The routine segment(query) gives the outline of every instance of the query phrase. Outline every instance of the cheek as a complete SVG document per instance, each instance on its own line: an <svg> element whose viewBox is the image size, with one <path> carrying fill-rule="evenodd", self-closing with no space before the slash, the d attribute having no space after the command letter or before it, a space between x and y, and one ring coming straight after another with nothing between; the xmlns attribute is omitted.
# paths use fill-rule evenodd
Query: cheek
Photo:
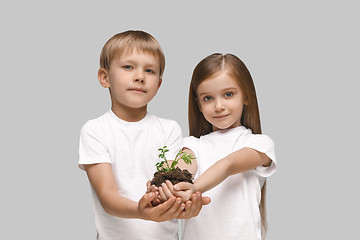
<svg viewBox="0 0 360 240"><path fill-rule="evenodd" d="M211 104L205 104L205 105L203 104L200 108L200 110L203 114L204 116L211 115L212 115L212 109L210 105Z"/></svg>

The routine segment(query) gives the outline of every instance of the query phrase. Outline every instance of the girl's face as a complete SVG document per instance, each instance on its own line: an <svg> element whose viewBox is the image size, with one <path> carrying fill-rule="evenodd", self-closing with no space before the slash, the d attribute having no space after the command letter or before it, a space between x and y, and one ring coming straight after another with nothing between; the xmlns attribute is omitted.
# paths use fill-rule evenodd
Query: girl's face
<svg viewBox="0 0 360 240"><path fill-rule="evenodd" d="M236 127L241 125L240 121L243 108L245 103L243 93L235 79L234 79L223 71L222 71L199 83L197 90L197 99L200 110L203 114L206 120L211 123L214 131Z"/></svg>

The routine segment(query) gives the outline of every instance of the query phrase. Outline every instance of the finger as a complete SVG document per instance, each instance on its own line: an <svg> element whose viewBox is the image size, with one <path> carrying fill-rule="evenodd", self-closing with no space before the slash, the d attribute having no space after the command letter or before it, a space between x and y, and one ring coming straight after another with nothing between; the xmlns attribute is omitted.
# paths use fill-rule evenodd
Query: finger
<svg viewBox="0 0 360 240"><path fill-rule="evenodd" d="M154 191L152 192L158 191L158 187L155 185L151 185L151 188L150 186L151 191Z"/></svg>
<svg viewBox="0 0 360 240"><path fill-rule="evenodd" d="M172 207L171 207L165 212L161 214L161 218L165 220L169 220L178 217L178 215L182 212L181 205L182 201L181 198L177 198L175 202ZM181 210L178 209L180 208Z"/></svg>
<svg viewBox="0 0 360 240"><path fill-rule="evenodd" d="M162 187L159 187L159 197L160 201L164 202L168 199L165 195Z"/></svg>
<svg viewBox="0 0 360 240"><path fill-rule="evenodd" d="M148 205L153 200L156 195L157 194L151 193L147 193L146 195L145 193L139 201L138 205L140 209L145 209Z"/></svg>
<svg viewBox="0 0 360 240"><path fill-rule="evenodd" d="M173 193L174 191L172 182L168 180L165 181L165 182L169 190Z"/></svg>
<svg viewBox="0 0 360 240"><path fill-rule="evenodd" d="M198 192L194 194L193 193L191 197L191 201L187 201L186 203L185 214L182 215L183 220L184 219L188 219L196 216L199 214L202 207L202 205L201 194Z"/></svg>
<svg viewBox="0 0 360 240"><path fill-rule="evenodd" d="M176 183L178 184L174 185L174 190L178 191L191 189L192 185L192 183L186 182L179 182L181 183Z"/></svg>
<svg viewBox="0 0 360 240"><path fill-rule="evenodd" d="M154 192L155 196L151 203L152 203L152 206L157 206L160 202L160 200L158 198L159 193L158 192Z"/></svg>
<svg viewBox="0 0 360 240"><path fill-rule="evenodd" d="M162 189L167 199L174 196L169 189L167 185L168 184L162 183Z"/></svg>
<svg viewBox="0 0 360 240"><path fill-rule="evenodd" d="M191 201L187 201L185 204L185 208L178 217L178 219L189 219L190 217L192 203Z"/></svg>
<svg viewBox="0 0 360 240"><path fill-rule="evenodd" d="M182 214L183 213L186 206L184 203L181 203L181 204L177 212L175 213L176 217L179 217L181 213Z"/></svg>
<svg viewBox="0 0 360 240"><path fill-rule="evenodd" d="M211 201L212 200L208 197L202 197L202 205L208 205Z"/></svg>
<svg viewBox="0 0 360 240"><path fill-rule="evenodd" d="M154 211L158 216L164 213L170 209L175 203L176 199L177 198L173 197L166 201L158 205L159 206L154 207Z"/></svg>
<svg viewBox="0 0 360 240"><path fill-rule="evenodd" d="M191 217L194 217L198 215L202 207L202 197L200 192L196 192L198 193L193 194L191 198L192 204L193 202L191 212Z"/></svg>

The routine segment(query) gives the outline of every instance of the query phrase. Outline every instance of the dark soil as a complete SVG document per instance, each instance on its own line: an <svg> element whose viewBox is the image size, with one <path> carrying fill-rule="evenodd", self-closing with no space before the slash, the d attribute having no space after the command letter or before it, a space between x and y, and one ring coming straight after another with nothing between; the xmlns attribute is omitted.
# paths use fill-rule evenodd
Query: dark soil
<svg viewBox="0 0 360 240"><path fill-rule="evenodd" d="M169 180L171 181L173 185L180 182L186 182L193 183L192 178L192 174L187 170L186 169L182 170L178 167L173 171L167 172L160 172L158 171L154 173L154 177L151 182L152 185L161 186L161 183L166 182L164 181Z"/></svg>

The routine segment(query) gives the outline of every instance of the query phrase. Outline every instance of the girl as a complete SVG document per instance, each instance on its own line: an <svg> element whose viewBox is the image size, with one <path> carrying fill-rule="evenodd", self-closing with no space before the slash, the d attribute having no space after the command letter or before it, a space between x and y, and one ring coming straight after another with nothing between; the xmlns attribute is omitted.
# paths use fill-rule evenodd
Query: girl
<svg viewBox="0 0 360 240"><path fill-rule="evenodd" d="M173 186L167 181L167 186L174 195L182 197L184 201L188 199L192 193L198 191L207 194L211 199L211 204L207 207L203 208L198 217L183 221L182 227L182 239L254 239L259 240L265 238L266 225L265 204L265 179L274 173L276 166L273 141L267 136L261 134L260 120L256 94L252 78L244 63L237 57L231 54L222 55L215 53L200 61L194 70L190 86L189 101L189 121L190 137L184 139L184 148L186 152L194 154L197 159L198 167L193 166L191 170L197 171L194 184L180 183ZM181 166L187 168L186 164Z"/></svg>

